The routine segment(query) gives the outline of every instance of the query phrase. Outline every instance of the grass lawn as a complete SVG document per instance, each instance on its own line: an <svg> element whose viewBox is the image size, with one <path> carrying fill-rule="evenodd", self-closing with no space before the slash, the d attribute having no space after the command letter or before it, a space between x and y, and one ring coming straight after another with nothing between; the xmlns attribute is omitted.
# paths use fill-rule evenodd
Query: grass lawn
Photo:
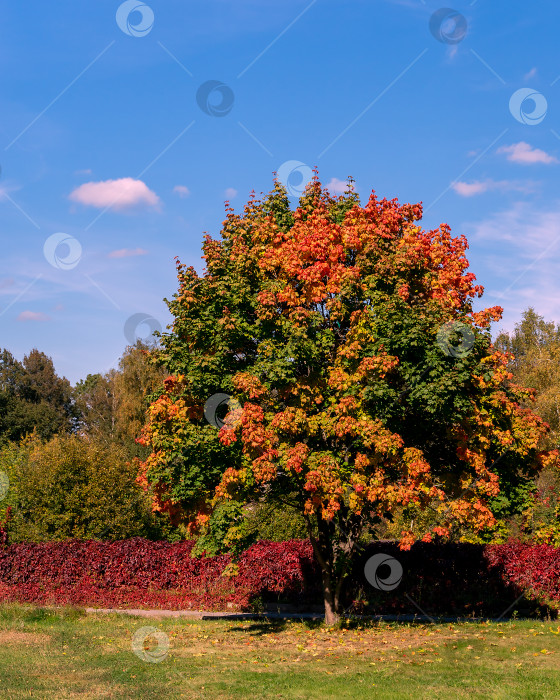
<svg viewBox="0 0 560 700"><path fill-rule="evenodd" d="M87 615L78 610L64 609L55 612L28 606L5 605L0 607L0 697L15 700L21 698L136 698L165 700L169 698L412 698L560 698L560 623L535 621L445 624L370 623L332 630L314 622L272 622L145 618L116 615ZM151 637L136 644L137 655L132 650L134 632L148 626L156 627L169 644L168 652ZM138 658L143 654L152 658L164 657L157 663Z"/></svg>

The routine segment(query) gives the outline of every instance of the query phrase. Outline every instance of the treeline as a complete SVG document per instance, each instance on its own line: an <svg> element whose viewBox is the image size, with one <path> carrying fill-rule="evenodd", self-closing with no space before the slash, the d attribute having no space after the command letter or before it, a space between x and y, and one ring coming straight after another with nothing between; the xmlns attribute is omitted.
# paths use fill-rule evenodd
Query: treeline
<svg viewBox="0 0 560 700"><path fill-rule="evenodd" d="M10 541L45 541L72 538L113 540L136 536L174 541L187 537L183 528L171 526L167 517L152 511L151 498L137 484L137 459L146 459L146 448L136 442L151 397L157 395L168 372L158 363L155 348L140 341L126 349L116 368L104 374L91 374L72 387L67 379L58 376L51 359L35 348L19 362L6 349L0 353L0 471L8 475L9 487L0 504L0 523L11 506ZM542 449L560 448L560 327L528 308L513 333L501 333L495 341L496 348L516 356L511 362L512 382L535 389L533 408L551 427ZM479 535L465 531L461 539L472 542L502 542L511 536L560 546L560 474L547 468L536 479L529 477L514 489L506 488L490 505L498 520L496 527ZM246 528L264 539L287 539L307 536L303 518L287 510L278 511L270 505L253 504L246 509ZM413 518L419 531L430 523L430 511L414 513L409 509L377 524L370 534L378 538L397 538L405 519Z"/></svg>
<svg viewBox="0 0 560 700"><path fill-rule="evenodd" d="M510 369L514 376L512 380L521 385L533 388L536 392L534 406L537 412L552 428L547 440L547 449L560 446L560 324L546 321L531 308L523 314L522 319L512 334L503 333L499 335L495 343L497 348L505 352L513 353L515 357L510 364Z"/></svg>
<svg viewBox="0 0 560 700"><path fill-rule="evenodd" d="M139 340L135 345L127 348L117 367L104 374L91 374L72 387L67 379L57 376L52 359L35 348L19 362L8 350L3 350L0 357L0 468L8 477L9 487L0 505L0 517L10 507L9 533L11 541L63 540L70 537L108 539L142 536L154 539L180 539L181 533L151 509L151 498L136 484L137 468L135 458L146 458L145 449L135 441L142 425L149 398L161 385L166 372L155 364L151 347Z"/></svg>
<svg viewBox="0 0 560 700"><path fill-rule="evenodd" d="M118 368L103 374L90 374L73 388L67 379L58 376L51 358L35 348L19 363L6 348L0 353L0 443L16 442L33 432L44 442L56 435L79 435L101 440L106 444L117 442L125 445L130 454L138 454L139 446L134 442L143 423L148 397L160 386L166 374L165 369L155 365L152 348L140 340L135 345L128 347L119 362Z"/></svg>
<svg viewBox="0 0 560 700"><path fill-rule="evenodd" d="M73 389L67 379L58 377L51 359L34 348L20 363L8 350L4 349L0 355L0 442L17 441L33 431L43 440L48 440L56 434L63 433L70 434L78 429L79 421L79 413Z"/></svg>

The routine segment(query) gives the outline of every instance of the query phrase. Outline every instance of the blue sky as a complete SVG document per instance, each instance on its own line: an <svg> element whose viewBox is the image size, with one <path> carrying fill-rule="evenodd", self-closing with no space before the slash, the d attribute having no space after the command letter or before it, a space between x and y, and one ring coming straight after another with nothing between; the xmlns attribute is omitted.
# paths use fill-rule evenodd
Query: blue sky
<svg viewBox="0 0 560 700"><path fill-rule="evenodd" d="M252 189L264 193L272 187L272 172L295 160L302 175L318 165L322 182L335 189L351 174L364 203L373 188L381 196L425 203L424 227L431 228L444 221L469 240L471 269L485 287L484 306L503 305L504 317L498 328L510 329L530 304L548 319L560 320L558 272L560 228L560 54L557 43L560 9L557 2L534 3L458 0L447 13L433 0L283 0L213 0L69 1L33 2L1 2L2 38L0 45L0 214L2 222L2 254L0 260L0 344L20 358L35 346L52 357L58 372L73 381L114 367L139 319L153 318L135 329L139 337L171 320L163 299L176 291L174 256L202 271L200 246L204 231L218 236L226 199L241 209ZM299 178L294 171L287 182L296 192Z"/></svg>

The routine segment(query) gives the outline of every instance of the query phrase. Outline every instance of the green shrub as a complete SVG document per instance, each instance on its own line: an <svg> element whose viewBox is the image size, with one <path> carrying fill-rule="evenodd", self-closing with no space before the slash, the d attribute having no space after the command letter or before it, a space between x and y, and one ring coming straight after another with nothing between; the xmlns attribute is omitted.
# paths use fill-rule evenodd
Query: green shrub
<svg viewBox="0 0 560 700"><path fill-rule="evenodd" d="M148 497L136 483L136 466L128 460L128 455L122 447L112 444L104 445L76 436L56 436L46 444L33 437L24 440L19 446L9 444L0 449L0 469L8 474L10 485L7 496L0 503L0 513L5 512L7 506L12 506L12 518L9 524L10 541L42 541L63 540L68 538L113 540L141 536L152 539L177 538L166 520L152 513Z"/></svg>

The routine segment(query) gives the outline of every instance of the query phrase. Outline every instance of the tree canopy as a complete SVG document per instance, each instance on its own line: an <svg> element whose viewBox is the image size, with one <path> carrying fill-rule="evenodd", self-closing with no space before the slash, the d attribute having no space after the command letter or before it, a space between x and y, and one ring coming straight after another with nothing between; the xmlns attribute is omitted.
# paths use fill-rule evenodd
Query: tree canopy
<svg viewBox="0 0 560 700"><path fill-rule="evenodd" d="M161 335L160 361L172 372L153 399L142 441L152 450L142 467L141 480L153 486L156 507L189 522L206 543L217 537L226 548L243 541L242 506L253 501L279 502L303 514L323 577L327 621L335 618L340 608L342 586L367 525L402 508L431 508L437 517L427 532L405 527L399 536L404 549L415 540L451 536L455 529L466 525L481 529L494 523L490 501L557 457L540 449L548 426L524 404L533 393L511 382L507 354L492 345L489 325L501 317L500 306L475 312L473 303L484 291L468 268L465 236L452 237L448 224L429 231L421 229L422 206L371 196L363 207L350 181L346 194L333 198L315 176L294 212L280 183L262 200L253 196L240 215L228 209L219 240L206 236L203 247L206 268L202 275L177 260L179 289L168 305L174 319L170 332ZM220 392L233 398L226 422L208 420L209 399Z"/></svg>
<svg viewBox="0 0 560 700"><path fill-rule="evenodd" d="M136 482L137 468L133 458L146 455L146 449L136 442L148 404L147 398L161 382L165 371L151 364L151 346L139 340L134 346L127 347L116 368L104 374L90 374L73 389L66 379L57 376L51 359L35 349L19 363L6 349L0 356L0 487L8 485L6 493L0 489L0 521L10 507L9 533L12 541L94 537L121 538L143 535L158 539L183 537L184 533L171 526L168 519L152 512L150 500Z"/></svg>
<svg viewBox="0 0 560 700"><path fill-rule="evenodd" d="M135 344L126 348L118 363L118 367L104 374L91 374L76 384L75 391L77 407L80 417L79 424L81 432L101 442L108 444L116 442L125 446L130 456L145 456L145 452L136 441L144 423L149 396L160 386L165 375L165 370L156 366L152 361L153 346L141 340L137 340Z"/></svg>
<svg viewBox="0 0 560 700"><path fill-rule="evenodd" d="M36 349L31 350L23 359L23 363L16 360L8 350L4 349L0 354L0 440L18 440L35 430L42 439L47 440L59 433L70 433L75 429L77 414L71 386L68 380L57 375L51 358Z"/></svg>
<svg viewBox="0 0 560 700"><path fill-rule="evenodd" d="M560 424L560 326L551 321L547 321L531 307L523 313L522 318L512 333L501 333L496 340L496 347L511 355L508 366L517 382L534 390L534 409L550 426L551 430L547 438L548 444L552 447L558 447Z"/></svg>

